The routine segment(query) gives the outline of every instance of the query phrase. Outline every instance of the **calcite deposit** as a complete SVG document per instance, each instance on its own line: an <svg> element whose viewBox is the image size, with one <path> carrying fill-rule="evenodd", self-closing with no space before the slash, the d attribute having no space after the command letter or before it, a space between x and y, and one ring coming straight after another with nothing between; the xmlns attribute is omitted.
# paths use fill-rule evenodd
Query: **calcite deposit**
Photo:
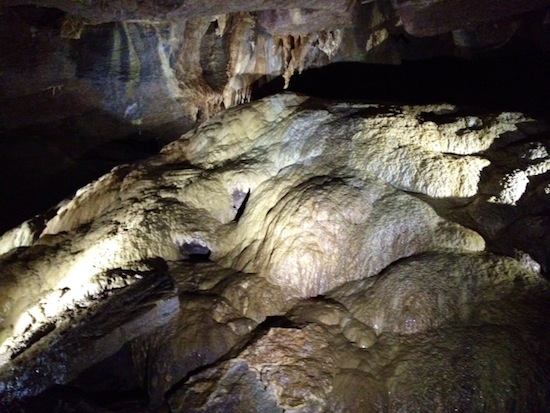
<svg viewBox="0 0 550 413"><path fill-rule="evenodd" d="M476 2L461 0L247 0L231 1L209 0L3 0L0 4L0 182L0 232L7 230L72 194L75 190L119 164L143 159L158 152L161 147L225 109L266 95L265 89L280 92L284 88L318 97L371 99L407 103L429 103L445 101L499 110L526 111L547 116L550 91L547 80L549 69L550 21L549 0L480 0Z"/></svg>
<svg viewBox="0 0 550 413"><path fill-rule="evenodd" d="M550 289L543 276L548 270L548 130L546 126L518 113L474 114L448 104L416 106L324 101L287 92L227 110L163 148L159 155L137 163L119 166L50 211L4 234L0 240L0 405L6 411L75 411L232 412L411 412L415 411L540 412L550 409L549 307ZM539 225L520 225L527 220Z"/></svg>

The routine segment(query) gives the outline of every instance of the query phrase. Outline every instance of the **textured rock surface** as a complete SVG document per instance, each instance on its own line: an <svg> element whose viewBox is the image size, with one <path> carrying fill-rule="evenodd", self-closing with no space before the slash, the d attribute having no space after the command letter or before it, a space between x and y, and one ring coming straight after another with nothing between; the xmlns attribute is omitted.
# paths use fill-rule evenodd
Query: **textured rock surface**
<svg viewBox="0 0 550 413"><path fill-rule="evenodd" d="M140 411L148 406L155 412L333 411L396 412L429 411L541 412L550 408L550 361L544 349L550 344L548 313L550 290L540 271L547 271L548 248L545 216L548 212L548 128L520 114L472 115L449 105L402 106L329 102L286 93L227 110L163 148L160 154L137 164L118 167L42 217L46 224L25 223L1 237L0 297L1 407L31 412L43 401L53 400L66 411L101 411ZM159 292L138 286L154 282L154 275L172 279L178 299L168 283ZM133 296L125 291L143 292L124 312L108 303L129 302ZM54 383L75 392L70 400L53 389L39 394ZM90 332L81 351L73 344L83 330ZM58 366L55 373L39 374L42 365ZM135 328L145 316L148 328ZM164 310L147 312L151 303ZM80 316L78 327L69 321Z"/></svg>
<svg viewBox="0 0 550 413"><path fill-rule="evenodd" d="M174 284L161 262L152 262L149 268L142 268L137 271L112 271L105 275L105 289L91 297L85 297L54 319L50 319L31 339L31 343L38 343L11 362L3 360L2 387L2 394L16 394L20 397L31 395L55 385L72 381L85 369L118 352L127 342L152 331L157 327L166 323L178 313L179 303L175 293ZM56 306L55 297L50 304Z"/></svg>
<svg viewBox="0 0 550 413"><path fill-rule="evenodd" d="M225 108L251 100L252 89L282 75L279 89L302 71L339 62L354 62L391 64L443 56L478 58L490 58L489 75L476 81L477 65L470 76L449 66L426 75L424 84L415 79L404 81L401 73L371 80L368 67L360 69L364 76L354 81L353 90L362 99L375 96L374 90L394 90L391 98L403 101L413 93L431 93L457 83L454 103L464 103L463 95L478 102L506 102L507 106L526 105L526 110L548 113L546 102L550 97L547 79L550 36L547 0L483 1L474 3L459 0L415 1L286 0L282 1L242 0L237 2L215 1L139 1L5 0L0 7L0 97L1 187L0 205L6 218L0 216L0 232L60 201L88 181L97 178L119 163L142 159L158 151L165 144ZM325 80L315 84L316 93L333 88L339 93L343 86ZM420 73L430 72L431 63L419 69ZM503 76L493 76L494 69L507 71ZM513 99L504 91L513 89ZM527 104L532 98L541 103ZM442 101L439 95L430 101Z"/></svg>
<svg viewBox="0 0 550 413"><path fill-rule="evenodd" d="M395 0L396 7L406 29L409 33L422 36L428 36L450 31L464 27L465 20L473 26L490 21L494 23L494 31L498 32L499 26L505 18L513 18L517 15L529 11L548 7L549 3L545 0L514 0L503 2L493 2L485 0L474 4L461 0L410 1L406 0Z"/></svg>

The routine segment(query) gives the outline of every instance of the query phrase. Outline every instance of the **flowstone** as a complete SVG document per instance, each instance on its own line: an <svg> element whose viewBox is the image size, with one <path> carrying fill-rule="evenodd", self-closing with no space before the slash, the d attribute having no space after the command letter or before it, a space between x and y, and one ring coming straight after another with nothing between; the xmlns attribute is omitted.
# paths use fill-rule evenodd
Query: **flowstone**
<svg viewBox="0 0 550 413"><path fill-rule="evenodd" d="M542 231L549 208L547 193L548 133L542 124L515 113L477 116L448 105L408 106L328 102L286 93L227 110L167 146L156 156L137 164L121 166L82 189L43 218L46 224L37 227L38 217L9 232L0 239L0 385L3 408L31 412L43 399L121 411L123 404L159 412L266 411L281 412L410 412L415 411L538 412L550 409L550 361L544 349L550 344L548 312L550 290L541 273L547 269L548 243L525 242ZM46 389L55 384L87 397L76 401ZM74 342L84 330L92 332L83 339L82 356ZM64 373L36 369L36 363L55 366ZM137 299L126 311L115 304L129 302L129 296ZM128 401L128 390L137 391L141 399ZM159 277L164 281L156 288L144 288ZM516 226L539 217L540 225ZM143 318L151 328L134 328ZM117 387L105 388L117 376ZM114 304L117 318L110 316Z"/></svg>

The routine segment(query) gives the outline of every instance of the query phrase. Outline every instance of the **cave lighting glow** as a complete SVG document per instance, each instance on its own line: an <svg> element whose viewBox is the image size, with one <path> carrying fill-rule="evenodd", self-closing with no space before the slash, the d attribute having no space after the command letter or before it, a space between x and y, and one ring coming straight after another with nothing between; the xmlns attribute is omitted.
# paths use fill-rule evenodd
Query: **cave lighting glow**
<svg viewBox="0 0 550 413"><path fill-rule="evenodd" d="M53 284L53 288L36 303L25 309L14 324L13 334L0 344L0 367L8 362L15 351L25 347L32 336L48 325L62 323L66 319L65 315L72 313L78 308L80 310L92 307L98 295L110 288L121 288L139 279L137 276L133 279L116 280L98 276L108 269L117 268L120 264L121 241L116 236L102 241L93 245L72 262L67 260L56 268L60 275L59 279Z"/></svg>

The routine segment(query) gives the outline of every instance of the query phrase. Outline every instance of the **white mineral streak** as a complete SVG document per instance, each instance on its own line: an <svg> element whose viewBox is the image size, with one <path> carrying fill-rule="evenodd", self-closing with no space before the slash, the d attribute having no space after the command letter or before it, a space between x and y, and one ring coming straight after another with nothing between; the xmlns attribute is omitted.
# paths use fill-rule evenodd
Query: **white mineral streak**
<svg viewBox="0 0 550 413"><path fill-rule="evenodd" d="M57 314L102 291L97 276L109 269L129 267L148 257L181 260L185 245L194 244L211 250L210 259L226 267L257 275L282 289L288 298L321 295L347 282L374 276L396 260L429 251L484 251L485 243L478 233L442 219L425 203L407 191L435 197L468 197L476 194L481 170L490 162L477 154L495 142L503 132L514 130L520 116L510 115L487 125L463 118L438 124L421 120L425 112L434 117L450 108L446 106L403 107L380 107L376 105L323 103L293 94L282 94L226 111L164 148L160 155L133 166L120 167L77 192L74 198L62 206L33 245L18 253L18 260L6 261L0 269L0 352L7 356L44 323L55 321ZM380 313L363 316L383 331L395 301L380 307ZM5 236L4 252L30 243L28 236ZM438 322L437 318L426 321L415 321L395 328L415 331ZM238 222L234 220L246 193L251 193ZM57 298L53 307L48 297ZM24 226L15 233L25 234ZM407 300L397 295L395 300Z"/></svg>

